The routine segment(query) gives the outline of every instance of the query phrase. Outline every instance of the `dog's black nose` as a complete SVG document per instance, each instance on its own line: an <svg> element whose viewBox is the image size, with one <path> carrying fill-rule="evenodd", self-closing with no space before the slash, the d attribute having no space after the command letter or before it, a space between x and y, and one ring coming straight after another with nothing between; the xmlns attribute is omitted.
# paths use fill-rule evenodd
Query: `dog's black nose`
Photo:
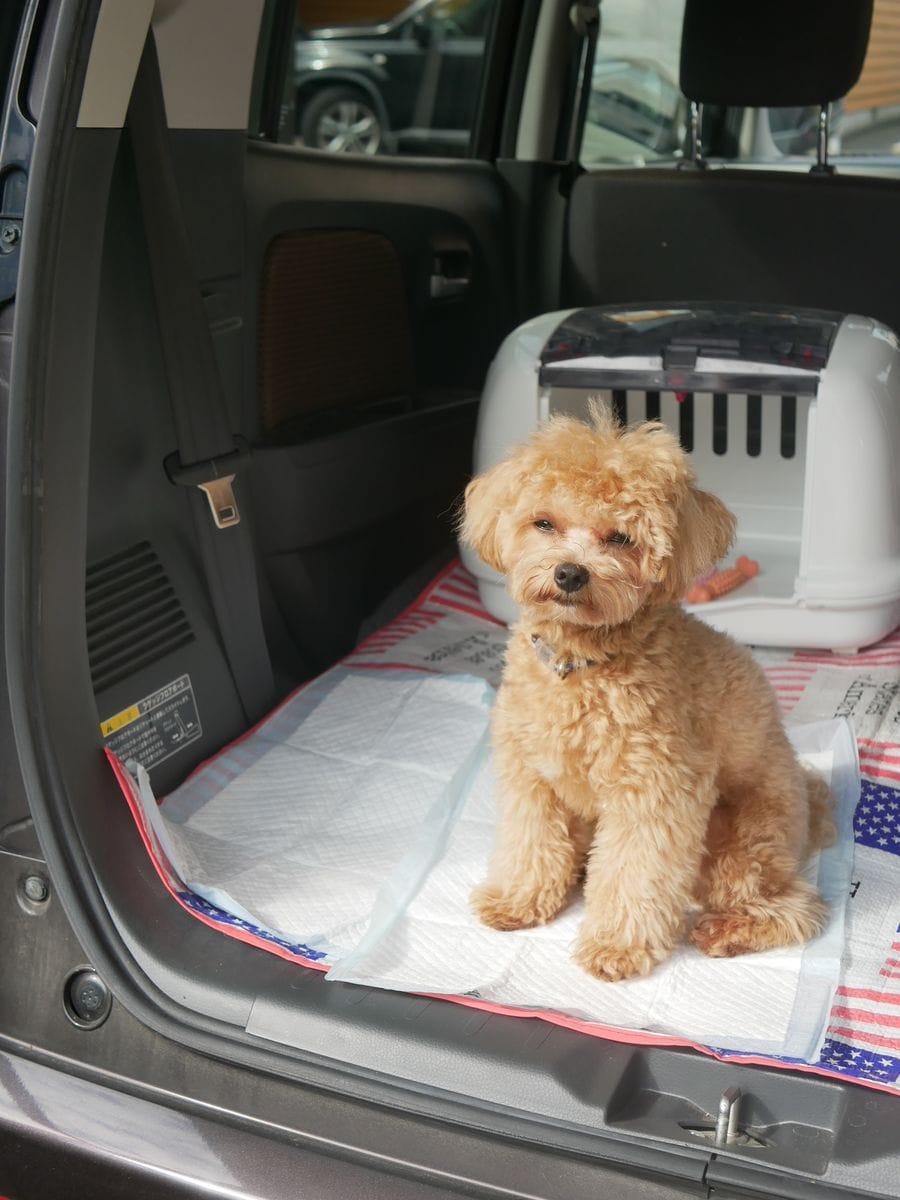
<svg viewBox="0 0 900 1200"><path fill-rule="evenodd" d="M554 569L554 578L557 585L561 590L567 593L572 593L581 589L588 583L589 573L585 567L574 563L561 563Z"/></svg>

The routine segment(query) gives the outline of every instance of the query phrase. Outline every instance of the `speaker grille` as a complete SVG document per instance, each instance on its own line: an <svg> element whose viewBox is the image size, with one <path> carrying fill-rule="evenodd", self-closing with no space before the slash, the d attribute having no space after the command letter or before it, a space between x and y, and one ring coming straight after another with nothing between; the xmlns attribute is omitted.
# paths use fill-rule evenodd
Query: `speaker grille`
<svg viewBox="0 0 900 1200"><path fill-rule="evenodd" d="M157 555L148 542L144 541L88 567L86 578L86 616L88 649L92 681L95 692L100 693L167 654L194 641L194 635L177 595Z"/></svg>

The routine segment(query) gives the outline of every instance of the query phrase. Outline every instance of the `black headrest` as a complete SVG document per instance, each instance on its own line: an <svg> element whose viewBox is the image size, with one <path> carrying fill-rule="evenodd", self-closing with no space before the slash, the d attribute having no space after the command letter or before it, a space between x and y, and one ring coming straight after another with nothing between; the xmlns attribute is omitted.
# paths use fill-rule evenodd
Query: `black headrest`
<svg viewBox="0 0 900 1200"><path fill-rule="evenodd" d="M680 62L680 81L683 94L697 103L757 107L821 105L845 96L859 78L867 48L874 0L686 0Z"/></svg>

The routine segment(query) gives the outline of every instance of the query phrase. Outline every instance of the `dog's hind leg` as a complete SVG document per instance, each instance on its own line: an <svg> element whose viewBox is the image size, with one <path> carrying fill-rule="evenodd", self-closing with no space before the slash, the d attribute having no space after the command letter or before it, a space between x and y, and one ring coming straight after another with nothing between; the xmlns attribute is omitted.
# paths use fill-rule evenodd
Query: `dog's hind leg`
<svg viewBox="0 0 900 1200"><path fill-rule="evenodd" d="M824 779L811 770L805 770L809 816L807 855L834 844L837 835L829 789Z"/></svg>
<svg viewBox="0 0 900 1200"><path fill-rule="evenodd" d="M712 814L707 837L707 856L701 872L699 896L704 912L694 925L691 941L708 956L723 957L803 943L822 931L828 911L814 887L798 875L805 855L826 843L833 829L824 783L795 767L787 773L789 793L766 780L728 793Z"/></svg>

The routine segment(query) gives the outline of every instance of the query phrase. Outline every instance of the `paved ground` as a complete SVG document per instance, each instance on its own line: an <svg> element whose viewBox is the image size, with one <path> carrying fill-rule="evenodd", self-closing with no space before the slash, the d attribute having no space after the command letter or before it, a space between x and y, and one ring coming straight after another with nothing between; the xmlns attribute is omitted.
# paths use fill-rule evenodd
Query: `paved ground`
<svg viewBox="0 0 900 1200"><path fill-rule="evenodd" d="M844 134L842 138L842 148L844 153L871 153L875 152L892 153L900 157L900 118L891 121Z"/></svg>

